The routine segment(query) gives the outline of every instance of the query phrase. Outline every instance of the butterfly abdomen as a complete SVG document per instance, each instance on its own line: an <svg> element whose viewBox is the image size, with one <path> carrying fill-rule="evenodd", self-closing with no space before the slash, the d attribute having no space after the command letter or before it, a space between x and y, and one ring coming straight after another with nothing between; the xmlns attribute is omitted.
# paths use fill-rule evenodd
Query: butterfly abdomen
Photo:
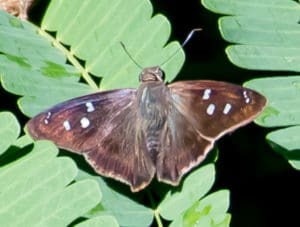
<svg viewBox="0 0 300 227"><path fill-rule="evenodd" d="M160 150L161 146L161 138L160 140L161 134L162 128L163 128L166 122L167 117L163 114L158 114L161 113L157 110L159 109L153 108L150 114L150 118L143 119L143 128L144 134L146 139L145 140L147 150L150 154L151 158L155 164L156 161L156 157Z"/></svg>
<svg viewBox="0 0 300 227"><path fill-rule="evenodd" d="M160 130L156 130L158 131L151 131L147 133L146 138L146 144L147 150L150 155L151 158L154 164L156 162L156 158L160 150L161 146L161 144L159 138L160 134L159 133Z"/></svg>

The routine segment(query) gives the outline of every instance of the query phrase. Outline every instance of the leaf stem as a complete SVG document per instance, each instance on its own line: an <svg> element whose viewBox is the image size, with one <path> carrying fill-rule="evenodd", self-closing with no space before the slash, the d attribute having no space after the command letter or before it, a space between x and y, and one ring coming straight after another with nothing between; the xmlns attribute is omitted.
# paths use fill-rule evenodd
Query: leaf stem
<svg viewBox="0 0 300 227"><path fill-rule="evenodd" d="M163 225L158 211L155 209L154 212L154 216L157 223L158 227L163 227Z"/></svg>
<svg viewBox="0 0 300 227"><path fill-rule="evenodd" d="M163 224L159 214L159 212L156 208L154 200L152 195L151 194L147 188L146 190L147 194L149 198L152 208L154 211L154 216L157 223L157 226L159 227L163 227Z"/></svg>
<svg viewBox="0 0 300 227"><path fill-rule="evenodd" d="M56 39L48 33L40 28L38 28L40 34L49 40L53 45L65 54L68 60L81 74L83 78L92 89L97 90L99 89L97 85L89 74L87 70L83 67L71 52L63 45Z"/></svg>

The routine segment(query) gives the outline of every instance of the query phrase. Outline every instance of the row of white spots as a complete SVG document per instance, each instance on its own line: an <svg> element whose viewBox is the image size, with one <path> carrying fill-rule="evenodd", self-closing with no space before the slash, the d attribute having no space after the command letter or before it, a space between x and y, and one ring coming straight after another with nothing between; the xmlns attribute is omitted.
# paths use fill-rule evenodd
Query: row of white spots
<svg viewBox="0 0 300 227"><path fill-rule="evenodd" d="M206 110L206 113L209 115L213 115L215 111L216 107L216 105L212 103L210 104L209 104ZM204 100L208 100L210 99L212 90L209 88L208 88L204 90L202 98ZM245 89L242 94L246 104L249 104L251 100L247 91ZM226 104L223 110L223 114L227 115L230 111L232 107L233 106L229 103L226 103Z"/></svg>
<svg viewBox="0 0 300 227"><path fill-rule="evenodd" d="M82 128L86 128L89 127L90 123L90 120L88 118L84 117L82 119L81 117L80 123ZM66 131L70 131L72 128L70 122L67 120L66 119L63 123L63 127L64 127Z"/></svg>
<svg viewBox="0 0 300 227"><path fill-rule="evenodd" d="M206 113L209 115L213 115L215 111L216 107L216 105L212 103L210 104L209 104L206 110ZM209 100L211 95L212 90L209 88L208 88L204 90L202 98L204 100ZM225 115L229 113L232 107L232 105L228 103L227 102L223 110L223 114L225 114Z"/></svg>
<svg viewBox="0 0 300 227"><path fill-rule="evenodd" d="M48 112L46 118L44 119L44 123L47 124L48 124L51 116L51 112Z"/></svg>
<svg viewBox="0 0 300 227"><path fill-rule="evenodd" d="M80 120L80 121L81 128L85 128L84 129L90 126L90 120L86 117L82 117ZM95 111L95 109L94 105L90 102L86 102L85 105L86 106L86 110L87 112L91 112ZM66 131L70 131L72 128L70 122L67 120L66 119L63 123L63 127L64 127Z"/></svg>
<svg viewBox="0 0 300 227"><path fill-rule="evenodd" d="M202 97L203 100L208 100L210 97L211 93L211 89L205 89Z"/></svg>
<svg viewBox="0 0 300 227"><path fill-rule="evenodd" d="M86 110L87 112L91 112L95 111L95 108L93 104L91 103L93 102L86 102L85 105L86 106ZM49 124L49 121L52 114L51 112L47 112L47 116L45 117L44 122L45 124ZM68 125L69 124L67 120L66 122L67 122L66 124ZM83 122L86 122L86 120L83 120ZM86 123L83 123L83 125L86 125ZM65 128L69 128L67 125Z"/></svg>
<svg viewBox="0 0 300 227"><path fill-rule="evenodd" d="M89 127L90 123L90 121L87 117L83 117L82 119L81 117L80 123L82 128L86 128ZM91 112L95 111L95 108L93 104L91 103L93 102L88 102L85 104L87 108L87 112Z"/></svg>
<svg viewBox="0 0 300 227"><path fill-rule="evenodd" d="M206 110L206 113L209 115L213 115L216 108L216 105L211 103L212 104L209 104ZM223 110L223 114L227 115L230 111L232 107L232 105L228 103L227 102Z"/></svg>
<svg viewBox="0 0 300 227"><path fill-rule="evenodd" d="M80 121L81 128L85 128L84 129L90 126L90 120L86 117L82 117L80 120ZM87 102L86 104L85 102L86 110L87 112L91 112L95 111L95 107L94 106L91 102ZM69 120L65 120L63 123L63 126L66 131L70 131L72 129L71 124ZM51 115L51 112L48 112L48 113L45 119L44 118L44 123L47 124L49 123L49 119Z"/></svg>
<svg viewBox="0 0 300 227"><path fill-rule="evenodd" d="M204 100L209 100L211 95L212 90L209 88L208 88L204 90L202 98ZM250 103L251 100L249 96L247 91L245 89L243 92L243 97L245 101L245 103L248 103L246 104ZM210 107L211 110L213 107Z"/></svg>
<svg viewBox="0 0 300 227"><path fill-rule="evenodd" d="M243 91L243 96L245 100L245 104L246 102L247 104L250 103L250 96L249 98L248 94L246 90Z"/></svg>

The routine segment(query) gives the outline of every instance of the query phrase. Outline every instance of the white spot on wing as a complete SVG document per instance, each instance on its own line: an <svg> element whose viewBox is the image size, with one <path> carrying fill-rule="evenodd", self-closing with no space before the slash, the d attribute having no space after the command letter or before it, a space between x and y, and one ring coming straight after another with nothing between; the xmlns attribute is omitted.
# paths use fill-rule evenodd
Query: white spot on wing
<svg viewBox="0 0 300 227"><path fill-rule="evenodd" d="M90 102L88 102L85 104L87 108L87 112L93 112L95 110L94 105Z"/></svg>
<svg viewBox="0 0 300 227"><path fill-rule="evenodd" d="M203 95L202 99L204 100L208 100L210 98L211 90L212 89L205 89Z"/></svg>
<svg viewBox="0 0 300 227"><path fill-rule="evenodd" d="M226 114L224 115L228 114L232 107L232 105L228 103L227 102L223 110L223 114Z"/></svg>
<svg viewBox="0 0 300 227"><path fill-rule="evenodd" d="M83 128L87 128L90 124L90 122L88 118L84 117L80 120L81 127Z"/></svg>
<svg viewBox="0 0 300 227"><path fill-rule="evenodd" d="M63 125L66 131L70 131L71 130L71 126L69 121L67 120L63 122Z"/></svg>
<svg viewBox="0 0 300 227"><path fill-rule="evenodd" d="M213 114L215 110L215 105L213 104L209 104L209 105L206 110L207 114L209 115L213 115Z"/></svg>

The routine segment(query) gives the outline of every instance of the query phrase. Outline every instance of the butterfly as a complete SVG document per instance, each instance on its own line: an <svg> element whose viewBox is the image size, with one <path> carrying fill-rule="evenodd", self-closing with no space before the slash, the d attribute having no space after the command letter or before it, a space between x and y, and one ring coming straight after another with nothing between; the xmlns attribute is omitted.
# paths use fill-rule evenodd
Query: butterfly
<svg viewBox="0 0 300 227"><path fill-rule="evenodd" d="M89 164L101 175L116 179L129 185L132 192L140 191L148 185L155 176L159 181L178 186L182 176L201 163L205 158L208 152L213 148L215 141L225 134L234 130L250 122L262 112L266 104L265 97L254 91L240 86L224 82L203 80L177 82L166 85L163 81L163 73L159 66L144 68L140 75L140 84L138 89L119 89L100 92L72 99L57 105L39 114L30 120L26 126L29 133L34 139L44 139L51 140L60 147L83 155Z"/></svg>

